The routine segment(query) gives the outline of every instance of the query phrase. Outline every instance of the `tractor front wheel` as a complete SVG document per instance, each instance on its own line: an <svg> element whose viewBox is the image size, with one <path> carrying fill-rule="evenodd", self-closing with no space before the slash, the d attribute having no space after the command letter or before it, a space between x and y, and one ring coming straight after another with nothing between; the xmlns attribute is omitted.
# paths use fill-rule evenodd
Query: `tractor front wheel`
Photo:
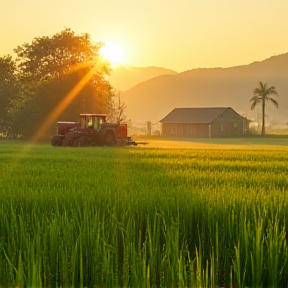
<svg viewBox="0 0 288 288"><path fill-rule="evenodd" d="M52 137L51 142L52 146L62 146L62 140L63 136L57 135L56 135Z"/></svg>

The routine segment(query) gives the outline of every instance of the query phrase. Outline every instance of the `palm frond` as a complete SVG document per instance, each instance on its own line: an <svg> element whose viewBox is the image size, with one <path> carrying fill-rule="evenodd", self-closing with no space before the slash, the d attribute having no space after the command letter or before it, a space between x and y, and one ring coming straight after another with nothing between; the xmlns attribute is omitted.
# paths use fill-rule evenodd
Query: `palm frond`
<svg viewBox="0 0 288 288"><path fill-rule="evenodd" d="M264 84L261 82L259 82L259 86L261 91L265 91L267 86L267 83L264 83Z"/></svg>
<svg viewBox="0 0 288 288"><path fill-rule="evenodd" d="M278 94L274 87L270 87L267 91L266 94L269 95L277 95L278 97Z"/></svg>
<svg viewBox="0 0 288 288"><path fill-rule="evenodd" d="M250 100L250 102L253 101L257 103L259 103L262 98L258 96L254 95L256 96L253 96Z"/></svg>
<svg viewBox="0 0 288 288"><path fill-rule="evenodd" d="M254 101L251 106L251 110L254 110L255 106L256 108L257 102L258 101Z"/></svg>
<svg viewBox="0 0 288 288"><path fill-rule="evenodd" d="M270 100L278 109L279 104L278 103L275 99L272 98L270 98L266 100Z"/></svg>
<svg viewBox="0 0 288 288"><path fill-rule="evenodd" d="M272 86L268 88L267 91L271 90L275 90L275 86Z"/></svg>
<svg viewBox="0 0 288 288"><path fill-rule="evenodd" d="M262 91L261 89L257 88L256 87L253 91L253 94L256 95L261 95Z"/></svg>

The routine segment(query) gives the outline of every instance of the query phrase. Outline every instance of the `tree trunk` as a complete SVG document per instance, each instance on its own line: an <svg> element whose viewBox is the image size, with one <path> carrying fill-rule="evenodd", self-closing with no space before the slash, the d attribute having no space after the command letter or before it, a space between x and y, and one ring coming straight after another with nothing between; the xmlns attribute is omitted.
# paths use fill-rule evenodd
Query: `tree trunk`
<svg viewBox="0 0 288 288"><path fill-rule="evenodd" d="M262 101L262 130L261 135L265 135L266 134L265 131L266 133L265 128L265 98L263 98Z"/></svg>

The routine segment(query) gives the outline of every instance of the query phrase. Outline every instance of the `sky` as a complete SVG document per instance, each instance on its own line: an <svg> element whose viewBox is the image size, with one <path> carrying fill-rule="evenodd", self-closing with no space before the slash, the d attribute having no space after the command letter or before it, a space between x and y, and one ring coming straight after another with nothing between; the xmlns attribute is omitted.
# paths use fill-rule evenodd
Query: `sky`
<svg viewBox="0 0 288 288"><path fill-rule="evenodd" d="M88 33L95 42L116 43L122 50L122 64L139 67L155 66L167 68L180 72L196 68L227 67L250 64L255 61L261 61L272 56L288 52L288 0L0 0L0 57L8 54L15 55L13 49L26 42L30 44L35 37L50 36L69 28L77 34Z"/></svg>

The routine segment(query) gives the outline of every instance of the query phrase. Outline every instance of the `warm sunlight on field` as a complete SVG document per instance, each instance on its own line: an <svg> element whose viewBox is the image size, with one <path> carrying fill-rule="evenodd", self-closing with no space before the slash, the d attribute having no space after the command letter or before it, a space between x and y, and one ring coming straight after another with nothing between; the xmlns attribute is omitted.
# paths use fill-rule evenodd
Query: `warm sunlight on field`
<svg viewBox="0 0 288 288"><path fill-rule="evenodd" d="M100 50L100 55L106 60L113 66L119 64L124 64L125 62L124 52L122 47L119 43L112 41L110 41L105 43L104 48L103 46Z"/></svg>
<svg viewBox="0 0 288 288"><path fill-rule="evenodd" d="M266 138L265 140L260 138L234 138L226 139L228 138L208 139L185 139L181 140L173 139L150 139L133 137L138 142L144 142L148 144L144 146L148 148L173 149L191 149L228 150L288 150L288 138ZM143 147L143 145L139 145L139 147Z"/></svg>

